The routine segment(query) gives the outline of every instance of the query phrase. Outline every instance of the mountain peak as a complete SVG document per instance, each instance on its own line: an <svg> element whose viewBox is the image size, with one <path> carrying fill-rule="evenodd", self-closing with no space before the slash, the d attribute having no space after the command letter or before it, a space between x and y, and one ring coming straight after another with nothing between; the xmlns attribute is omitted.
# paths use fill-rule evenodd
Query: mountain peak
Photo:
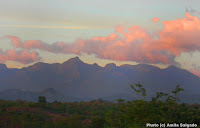
<svg viewBox="0 0 200 128"><path fill-rule="evenodd" d="M73 57L75 58L70 58L70 59L66 61L61 64L61 69L63 69L63 70L67 68L67 69L71 68L69 69L75 69L73 68L77 69L80 65L81 66L86 64L78 58L80 57Z"/></svg>
<svg viewBox="0 0 200 128"><path fill-rule="evenodd" d="M28 67L27 69L34 70L39 70L46 67L46 65L49 65L47 63L39 62L38 62L33 65Z"/></svg>
<svg viewBox="0 0 200 128"><path fill-rule="evenodd" d="M105 67L116 67L116 64L114 63L108 63L110 64L106 64Z"/></svg>
<svg viewBox="0 0 200 128"><path fill-rule="evenodd" d="M96 63L95 63L91 65L98 67L100 66Z"/></svg>
<svg viewBox="0 0 200 128"><path fill-rule="evenodd" d="M82 63L84 62L80 60L78 56L77 56L73 58L71 58L62 64L69 63L74 64L78 63Z"/></svg>
<svg viewBox="0 0 200 128"><path fill-rule="evenodd" d="M73 58L71 58L72 60L81 61L79 57L77 56Z"/></svg>
<svg viewBox="0 0 200 128"><path fill-rule="evenodd" d="M137 64L139 65L135 65L138 67L150 69L160 69L160 68L152 65L146 64Z"/></svg>
<svg viewBox="0 0 200 128"><path fill-rule="evenodd" d="M108 70L112 70L113 68L117 67L115 63L108 63L110 64L106 64L104 68Z"/></svg>
<svg viewBox="0 0 200 128"><path fill-rule="evenodd" d="M0 64L0 70L6 70L7 68L8 67L4 64Z"/></svg>
<svg viewBox="0 0 200 128"><path fill-rule="evenodd" d="M174 65L170 65L167 69L180 69L180 68Z"/></svg>

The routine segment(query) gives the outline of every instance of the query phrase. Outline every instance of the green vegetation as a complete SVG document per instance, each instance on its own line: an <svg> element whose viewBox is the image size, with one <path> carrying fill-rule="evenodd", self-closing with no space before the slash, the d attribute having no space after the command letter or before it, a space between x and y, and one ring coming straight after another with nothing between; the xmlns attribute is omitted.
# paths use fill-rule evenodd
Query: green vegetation
<svg viewBox="0 0 200 128"><path fill-rule="evenodd" d="M38 103L44 103L45 105L46 101L46 98L43 96L39 96L38 99Z"/></svg>
<svg viewBox="0 0 200 128"><path fill-rule="evenodd" d="M165 123L187 123L191 124L193 123L200 124L200 105L191 105L183 103L178 103L179 99L179 92L184 91L180 86L179 84L176 88L176 89L169 94L168 93L158 92L156 93L156 97L153 97L151 101L145 101L146 93L145 89L143 87L140 83L137 84L135 84L135 86L131 85L131 87L137 94L140 98L140 100L133 101L125 103L119 105L120 111L116 112L109 112L106 117L107 125L108 127L115 128L138 128L145 127L147 122L148 123L158 123L156 124Z"/></svg>
<svg viewBox="0 0 200 128"><path fill-rule="evenodd" d="M100 99L94 101L86 102L63 103L56 101L52 103L47 103L45 97L40 96L38 99L38 103L28 102L23 101L19 100L15 101L6 101L0 100L0 128L141 128L146 126L146 123L188 123L190 124L195 123L200 125L200 105L191 105L183 103L179 103L179 93L184 90L178 85L175 90L170 93L157 92L155 97L153 97L151 101L146 101L146 91L140 83L135 84L130 86L137 94L140 99L133 101L125 101L122 99L117 100L117 102L107 102Z"/></svg>

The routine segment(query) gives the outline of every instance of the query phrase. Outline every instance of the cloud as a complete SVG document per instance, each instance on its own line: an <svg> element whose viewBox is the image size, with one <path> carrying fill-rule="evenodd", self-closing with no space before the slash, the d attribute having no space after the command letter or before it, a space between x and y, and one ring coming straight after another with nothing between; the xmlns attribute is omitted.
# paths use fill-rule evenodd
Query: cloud
<svg viewBox="0 0 200 128"><path fill-rule="evenodd" d="M30 52L26 50L16 51L14 49L8 50L4 52L4 51L0 49L0 62L2 63L8 61L12 61L21 62L19 63L27 64L40 60L39 54L38 53L33 51L34 52Z"/></svg>
<svg viewBox="0 0 200 128"><path fill-rule="evenodd" d="M52 44L48 44L43 42L39 40L33 40L23 41L23 42L17 37L12 36L8 36L11 40L14 47L30 50L33 49L37 49L50 52L56 53L71 54L75 54L80 55L83 53L90 54L88 55L94 54L99 58L112 60L125 61L133 61L145 63L173 63L174 59L174 57L172 54L165 50L159 50L159 49L155 51L153 47L151 49L150 45L154 42L152 37L146 32L141 28L136 26L131 26L133 27L126 29L127 32L123 31L120 32L122 33L111 33L109 36L105 37L95 37L91 39L83 40L80 39L75 42L76 43L70 44L62 42L57 42Z"/></svg>
<svg viewBox="0 0 200 128"><path fill-rule="evenodd" d="M156 17L151 20L155 23L157 23L160 19Z"/></svg>
<svg viewBox="0 0 200 128"><path fill-rule="evenodd" d="M159 38L160 44L162 48L167 49L175 55L179 55L183 52L190 52L199 51L200 49L200 41L199 43L200 37L200 21L198 18L198 17L190 15L189 13L185 13L185 18L183 19L179 19L172 21L165 21L163 22L164 26L164 30L160 32Z"/></svg>
<svg viewBox="0 0 200 128"><path fill-rule="evenodd" d="M50 52L55 53L63 53L68 54L72 53L77 54L81 52L76 52L78 47L78 46L75 45L77 44L70 44L62 42L56 42L52 44L48 44L44 42L43 42L40 40L34 40L20 41L22 40L18 37L14 36L7 36L11 41L12 42L12 46L17 47L15 48L20 48L28 50L35 49L37 49Z"/></svg>
<svg viewBox="0 0 200 128"><path fill-rule="evenodd" d="M190 70L190 72L199 77L200 77L200 70Z"/></svg>
<svg viewBox="0 0 200 128"><path fill-rule="evenodd" d="M91 55L91 54L95 54L99 58L112 60L125 61L133 61L141 63L148 63L155 64L159 63L168 64L175 64L175 58L184 52L188 53L200 50L200 21L197 17L193 16L188 13L185 13L185 18L176 20L166 21L163 22L164 27L163 30L158 31L153 34L148 33L146 30L138 26L127 27L119 26L116 27L116 31L104 37L94 37L91 39L79 39L73 43L56 42L52 44L48 44L39 40L35 40L21 41L21 39L17 37L12 36L8 36L11 40L14 47L20 48L28 50L37 49L46 51L54 53L73 54L80 55L84 53Z"/></svg>

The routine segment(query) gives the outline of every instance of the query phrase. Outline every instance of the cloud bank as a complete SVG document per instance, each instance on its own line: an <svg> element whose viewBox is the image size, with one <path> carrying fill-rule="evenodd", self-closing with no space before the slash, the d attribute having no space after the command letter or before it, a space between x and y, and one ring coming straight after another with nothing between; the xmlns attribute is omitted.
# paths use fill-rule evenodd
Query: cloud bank
<svg viewBox="0 0 200 128"><path fill-rule="evenodd" d="M30 52L26 50L15 51L14 49L8 50L4 52L4 51L0 49L0 63L2 63L8 61L14 61L19 62L25 64L27 64L40 60L39 54L36 52Z"/></svg>
<svg viewBox="0 0 200 128"><path fill-rule="evenodd" d="M148 32L144 29L138 26L133 26L128 28L121 26L117 26L115 32L107 36L103 37L94 37L91 39L79 39L72 44L63 42L56 42L52 44L48 44L39 40L32 40L22 41L19 37L11 36L6 36L12 40L12 46L23 49L28 51L36 49L50 52L54 53L73 54L80 55L84 53L89 55L94 54L99 58L112 60L125 61L133 61L141 63L145 63L156 64L160 63L165 64L172 64L176 63L175 58L184 52L191 53L189 52L200 51L200 20L198 17L190 15L187 11L185 14L185 18L162 22L164 26L163 30L158 31L153 34ZM30 59L37 62L37 55L35 55L35 59ZM30 61L24 61L27 62L32 62ZM36 54L35 52L31 54Z"/></svg>

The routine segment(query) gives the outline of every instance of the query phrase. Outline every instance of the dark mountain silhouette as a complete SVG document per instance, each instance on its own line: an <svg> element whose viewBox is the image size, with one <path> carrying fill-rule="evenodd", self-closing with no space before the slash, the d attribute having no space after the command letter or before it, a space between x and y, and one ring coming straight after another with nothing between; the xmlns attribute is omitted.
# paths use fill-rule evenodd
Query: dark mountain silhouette
<svg viewBox="0 0 200 128"><path fill-rule="evenodd" d="M66 96L67 97L76 98L84 100L102 98L109 100L127 97L130 99L134 99L136 96L132 90L129 85L139 82L144 85L149 95L153 95L157 91L164 91L168 92L174 89L178 83L185 89L182 95L196 97L200 94L200 78L196 76L188 71L177 67L172 65L165 69L161 69L155 66L145 64L131 65L124 64L126 65L117 66L112 63L102 67L97 64L87 64L83 62L77 57L71 59L61 64L57 63L53 64L49 64L40 62L28 67L20 69L9 69L3 64L0 65L0 91L5 92L7 91L6 95L13 95L13 92L12 92L8 91L10 89L23 90L23 92L38 92L41 94L51 94L52 99L67 100ZM50 89L47 92L41 91L46 89ZM4 94L2 92L0 95ZM69 102L70 98L68 98Z"/></svg>
<svg viewBox="0 0 200 128"><path fill-rule="evenodd" d="M7 70L7 66L4 64L0 64L0 71L6 71Z"/></svg>

